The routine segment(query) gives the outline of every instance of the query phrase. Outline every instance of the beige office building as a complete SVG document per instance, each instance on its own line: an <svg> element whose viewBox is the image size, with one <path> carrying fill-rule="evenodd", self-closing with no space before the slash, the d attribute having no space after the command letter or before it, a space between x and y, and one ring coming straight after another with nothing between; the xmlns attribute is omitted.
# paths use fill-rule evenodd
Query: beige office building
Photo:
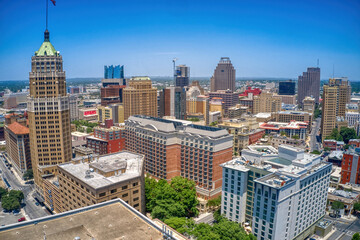
<svg viewBox="0 0 360 240"><path fill-rule="evenodd" d="M128 85L123 91L124 120L128 119L129 116L136 115L143 115L157 117L158 112L157 105L157 89L152 86L151 79L148 77L133 77L128 81Z"/></svg>
<svg viewBox="0 0 360 240"><path fill-rule="evenodd" d="M307 96L303 101L303 111L311 113L313 113L315 109L315 99L311 97Z"/></svg>
<svg viewBox="0 0 360 240"><path fill-rule="evenodd" d="M42 195L42 177L48 175L55 174L57 164L65 163L71 160L71 141L70 118L69 97L66 92L66 81L62 58L58 51L55 50L49 39L49 33L46 29L44 41L39 49L32 58L31 69L29 76L30 93L27 106L29 123L31 153L32 167L34 171L34 179L38 192Z"/></svg>
<svg viewBox="0 0 360 240"><path fill-rule="evenodd" d="M71 161L72 162L62 164L58 166L58 176L44 180L44 192L45 204L52 210L57 213L72 210L118 198L120 198L140 212L144 213L145 209L144 186L144 156L126 151L94 157L80 157Z"/></svg>
<svg viewBox="0 0 360 240"><path fill-rule="evenodd" d="M262 92L260 95L254 96L253 105L253 114L256 114L262 112L268 112L268 113L280 111L281 109L281 97L276 94L269 92Z"/></svg>
<svg viewBox="0 0 360 240"><path fill-rule="evenodd" d="M321 126L321 135L323 140L330 135L332 131L336 126L337 121L337 117L345 117L346 105L350 99L351 88L347 79L348 78L332 78L334 79L329 79L329 83L323 86L323 100Z"/></svg>

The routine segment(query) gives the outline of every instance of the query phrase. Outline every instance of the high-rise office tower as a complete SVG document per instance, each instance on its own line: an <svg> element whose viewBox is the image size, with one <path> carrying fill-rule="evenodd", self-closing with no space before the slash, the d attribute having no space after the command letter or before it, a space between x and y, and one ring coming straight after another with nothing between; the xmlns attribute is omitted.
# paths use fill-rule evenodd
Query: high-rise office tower
<svg viewBox="0 0 360 240"><path fill-rule="evenodd" d="M148 77L134 77L129 80L128 85L123 91L124 120L128 119L129 116L136 115L143 115L156 117L158 112L157 105L157 89L152 87L151 79Z"/></svg>
<svg viewBox="0 0 360 240"><path fill-rule="evenodd" d="M109 65L111 66L104 66L104 78L107 79L124 79L124 66L116 65L118 66Z"/></svg>
<svg viewBox="0 0 360 240"><path fill-rule="evenodd" d="M278 94L281 95L295 95L295 87L296 83L294 81L290 80L286 81L283 81L279 82L279 89Z"/></svg>
<svg viewBox="0 0 360 240"><path fill-rule="evenodd" d="M184 88L178 87L167 87L160 92L159 105L159 116L161 117L168 116L172 116L176 118L177 119L185 119L186 115L186 93Z"/></svg>
<svg viewBox="0 0 360 240"><path fill-rule="evenodd" d="M227 57L222 57L216 68L212 77L211 78L211 92L215 92L218 90L231 90L233 93L235 90L235 76L236 72L229 58Z"/></svg>
<svg viewBox="0 0 360 240"><path fill-rule="evenodd" d="M30 90L30 94L28 98L28 114L30 135L31 157L35 183L38 191L41 195L43 189L42 182L42 176L47 175L54 174L56 170L56 165L66 162L71 161L71 138L69 97L66 91L66 84L65 73L63 70L63 64L62 57L50 42L49 33L46 29L45 34L44 41L39 49L32 58L31 71L29 74Z"/></svg>
<svg viewBox="0 0 360 240"><path fill-rule="evenodd" d="M337 116L345 117L346 103L348 103L350 98L351 88L347 79L348 78L334 78L329 80L329 84L324 84L323 89L323 100L321 124L321 129L322 141L331 134L332 130L336 127L336 122Z"/></svg>
<svg viewBox="0 0 360 240"><path fill-rule="evenodd" d="M175 86L183 88L184 87L189 85L190 71L190 67L189 67L185 65L180 65L176 67L176 81Z"/></svg>
<svg viewBox="0 0 360 240"><path fill-rule="evenodd" d="M307 72L303 72L303 75L298 77L298 103L301 104L306 96L309 96L315 98L315 103L317 104L319 103L320 87L320 68L316 67L308 67Z"/></svg>

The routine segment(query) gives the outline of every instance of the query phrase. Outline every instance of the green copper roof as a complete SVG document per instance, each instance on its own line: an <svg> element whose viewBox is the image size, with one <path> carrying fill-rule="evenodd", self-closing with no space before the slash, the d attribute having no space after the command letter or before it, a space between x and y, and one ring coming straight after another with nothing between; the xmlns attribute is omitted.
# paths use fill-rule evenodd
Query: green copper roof
<svg viewBox="0 0 360 240"><path fill-rule="evenodd" d="M35 52L35 55L38 56L58 56L58 53L50 42L48 42L44 41L38 51Z"/></svg>
<svg viewBox="0 0 360 240"><path fill-rule="evenodd" d="M40 47L38 51L35 52L35 55L38 56L57 56L59 55L59 51L58 53L50 42L49 37L49 32L47 29L44 34L44 41Z"/></svg>

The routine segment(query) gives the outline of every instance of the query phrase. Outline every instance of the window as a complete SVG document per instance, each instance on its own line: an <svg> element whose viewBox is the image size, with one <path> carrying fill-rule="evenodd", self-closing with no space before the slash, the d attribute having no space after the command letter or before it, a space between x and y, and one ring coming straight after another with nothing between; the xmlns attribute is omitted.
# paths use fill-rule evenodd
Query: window
<svg viewBox="0 0 360 240"><path fill-rule="evenodd" d="M111 192L112 194L117 192L117 189L112 189Z"/></svg>
<svg viewBox="0 0 360 240"><path fill-rule="evenodd" d="M128 188L127 184L126 186L124 186L123 185L122 190L124 190Z"/></svg>
<svg viewBox="0 0 360 240"><path fill-rule="evenodd" d="M102 192L104 193L100 193L99 196L100 197L102 197L106 195L106 192Z"/></svg>
<svg viewBox="0 0 360 240"><path fill-rule="evenodd" d="M123 198L128 196L128 193L124 194L122 196Z"/></svg>
<svg viewBox="0 0 360 240"><path fill-rule="evenodd" d="M137 190L133 191L133 194L137 194L139 191L140 190Z"/></svg>

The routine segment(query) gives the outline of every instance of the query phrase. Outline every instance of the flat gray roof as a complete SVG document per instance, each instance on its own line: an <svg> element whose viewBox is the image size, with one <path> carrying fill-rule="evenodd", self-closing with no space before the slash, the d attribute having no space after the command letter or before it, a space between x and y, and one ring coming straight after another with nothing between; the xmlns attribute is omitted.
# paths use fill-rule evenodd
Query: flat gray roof
<svg viewBox="0 0 360 240"><path fill-rule="evenodd" d="M65 171L74 176L91 187L96 189L108 186L117 183L135 178L140 177L142 173L144 155L135 154L130 152L123 151L118 153L104 155L97 157L90 163L82 162L78 164L66 163L59 165L60 168ZM97 169L106 172L114 171L124 169L122 168L126 167L125 173L117 174L114 176L106 177L96 172ZM94 171L90 173L90 177L87 177L87 173L93 167Z"/></svg>

